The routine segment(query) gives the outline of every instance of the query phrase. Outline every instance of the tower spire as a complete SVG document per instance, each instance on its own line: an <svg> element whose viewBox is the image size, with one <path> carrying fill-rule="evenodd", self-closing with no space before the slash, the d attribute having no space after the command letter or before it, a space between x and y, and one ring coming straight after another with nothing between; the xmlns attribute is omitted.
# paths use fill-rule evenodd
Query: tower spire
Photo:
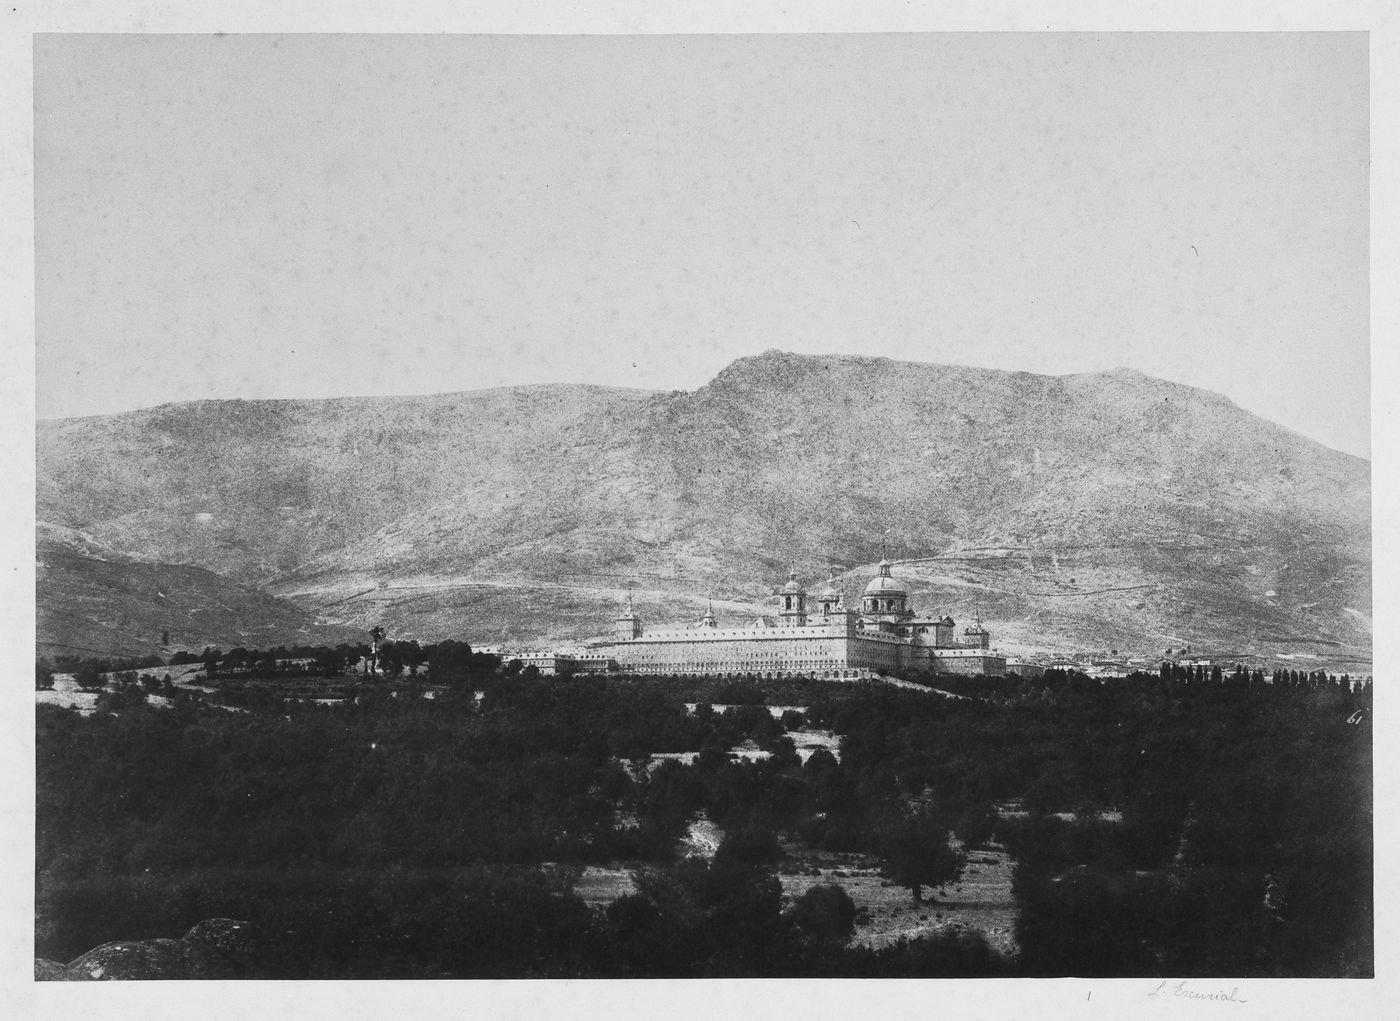
<svg viewBox="0 0 1400 1021"><path fill-rule="evenodd" d="M628 582L625 611L619 617L617 623L617 632L620 639L625 640L634 639L641 636L642 630L641 623L634 610L632 598L632 583Z"/></svg>

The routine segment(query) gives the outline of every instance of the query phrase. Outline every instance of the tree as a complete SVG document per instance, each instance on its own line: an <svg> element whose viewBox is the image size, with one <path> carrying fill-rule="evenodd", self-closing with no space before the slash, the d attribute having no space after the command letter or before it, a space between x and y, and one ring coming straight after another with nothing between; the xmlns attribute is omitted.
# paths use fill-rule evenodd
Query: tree
<svg viewBox="0 0 1400 1021"><path fill-rule="evenodd" d="M376 625L369 631L372 641L372 653L369 662L369 668L368 673L372 675L378 671L381 644L386 634L383 627Z"/></svg>
<svg viewBox="0 0 1400 1021"><path fill-rule="evenodd" d="M105 686L104 679L97 662L90 660L84 660L78 666L75 672L75 680L79 688L84 691L102 690Z"/></svg>
<svg viewBox="0 0 1400 1021"><path fill-rule="evenodd" d="M794 740L785 733L781 733L775 738L769 739L763 743L763 748L769 752L770 756L767 761L769 765L779 769L798 768L802 765Z"/></svg>
<svg viewBox="0 0 1400 1021"><path fill-rule="evenodd" d="M339 651L320 646L313 654L316 670L322 678L329 678L337 676L342 672L344 664L343 656Z"/></svg>
<svg viewBox="0 0 1400 1021"><path fill-rule="evenodd" d="M716 852L716 861L723 862L733 861L748 864L772 862L780 856L781 851L777 836L772 828L759 819L750 818L740 827L726 833Z"/></svg>
<svg viewBox="0 0 1400 1021"><path fill-rule="evenodd" d="M426 662L426 655L416 640L407 640L395 644L401 661L406 668L410 676L416 676L419 668Z"/></svg>
<svg viewBox="0 0 1400 1021"><path fill-rule="evenodd" d="M938 887L955 880L961 875L966 862L966 856L952 848L948 840L948 827L930 811L913 813L888 828L881 835L880 848L883 859L882 872L893 881L909 888L916 903L922 903L922 886Z"/></svg>
<svg viewBox="0 0 1400 1021"><path fill-rule="evenodd" d="M985 846L993 838L999 819L992 805L984 804L972 806L964 811L955 825L955 831L960 841L967 847L976 847Z"/></svg>
<svg viewBox="0 0 1400 1021"><path fill-rule="evenodd" d="M802 712L790 709L784 711L781 715L781 723L784 729L789 732L800 730L805 724L805 717Z"/></svg>
<svg viewBox="0 0 1400 1021"><path fill-rule="evenodd" d="M41 658L36 661L36 690L51 690L54 685L54 667L45 659Z"/></svg>
<svg viewBox="0 0 1400 1021"><path fill-rule="evenodd" d="M378 654L378 664L380 672L387 677L396 678L402 674L405 666L401 648L398 643L386 641L379 645Z"/></svg>
<svg viewBox="0 0 1400 1021"><path fill-rule="evenodd" d="M838 884L815 885L796 899L787 915L803 942L819 945L844 945L854 933L856 908L849 894Z"/></svg>

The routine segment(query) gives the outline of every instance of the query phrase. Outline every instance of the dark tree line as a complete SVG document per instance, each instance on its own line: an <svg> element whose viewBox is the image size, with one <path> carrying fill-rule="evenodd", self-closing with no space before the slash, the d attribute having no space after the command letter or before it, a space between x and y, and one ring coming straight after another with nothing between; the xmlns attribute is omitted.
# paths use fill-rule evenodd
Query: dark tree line
<svg viewBox="0 0 1400 1021"><path fill-rule="evenodd" d="M166 661L157 656L128 659L60 655L52 660L41 657L36 662L36 688L51 688L54 672L73 673L82 687L101 687L101 675L157 669L168 666L201 664L208 679L279 679L343 677L351 667L373 661L373 651L368 644L341 643L333 647L324 645L281 645L266 649L205 647L200 653L178 651ZM390 641L380 644L376 665L377 673L388 678L417 678L436 684L474 683L493 676L501 667L500 657L473 651L468 643L449 639L421 646L416 640Z"/></svg>

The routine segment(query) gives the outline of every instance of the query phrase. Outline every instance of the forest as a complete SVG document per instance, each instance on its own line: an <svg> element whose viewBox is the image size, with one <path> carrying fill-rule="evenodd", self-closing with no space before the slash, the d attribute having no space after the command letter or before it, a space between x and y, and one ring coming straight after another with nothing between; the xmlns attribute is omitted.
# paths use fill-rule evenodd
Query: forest
<svg viewBox="0 0 1400 1021"><path fill-rule="evenodd" d="M1370 687L1343 678L1172 671L1102 681L1051 670L1043 678L963 682L964 699L853 682L787 681L777 685L657 678L545 678L495 671L463 645L389 679L354 683L345 699L328 705L235 686L233 701L177 689L158 706L140 684L103 692L93 714L37 706L36 955L63 962L105 941L172 935L207 917L248 919L259 939L246 974L266 978L868 976L1367 976L1373 973ZM930 901L962 872L972 848L1002 846L1015 858L1016 954L1000 954L976 933L951 927L875 950L852 942L854 905L839 885L819 885L786 899L777 875L796 847L859 852L876 857L889 880ZM572 890L583 866L613 863L631 868L636 889L603 907L586 905ZM677 843L700 812L725 834L712 860L678 858ZM803 724L836 732L840 751L799 758L788 730ZM746 741L769 753L749 760L728 751ZM776 719L764 704L803 706ZM649 758L695 751L692 762Z"/></svg>

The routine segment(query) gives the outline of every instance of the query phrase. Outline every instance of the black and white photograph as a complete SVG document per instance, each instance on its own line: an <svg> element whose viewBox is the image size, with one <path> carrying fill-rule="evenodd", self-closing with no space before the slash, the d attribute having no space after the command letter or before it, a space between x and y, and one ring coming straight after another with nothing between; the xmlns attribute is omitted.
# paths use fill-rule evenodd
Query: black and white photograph
<svg viewBox="0 0 1400 1021"><path fill-rule="evenodd" d="M32 34L33 431L34 709L32 740L33 1003L65 1003L43 983L216 981L215 989L493 990L528 997L555 984L625 996L714 988L721 1002L772 978L809 1004L836 978L824 1016L848 1016L871 994L931 1012L1016 979L1020 997L1113 998L1131 1013L1288 1009L1277 979L1325 979L1342 1003L1359 1002L1378 975L1373 748L1373 40L1365 25L1252 30L742 31L243 30L118 24Z"/></svg>

